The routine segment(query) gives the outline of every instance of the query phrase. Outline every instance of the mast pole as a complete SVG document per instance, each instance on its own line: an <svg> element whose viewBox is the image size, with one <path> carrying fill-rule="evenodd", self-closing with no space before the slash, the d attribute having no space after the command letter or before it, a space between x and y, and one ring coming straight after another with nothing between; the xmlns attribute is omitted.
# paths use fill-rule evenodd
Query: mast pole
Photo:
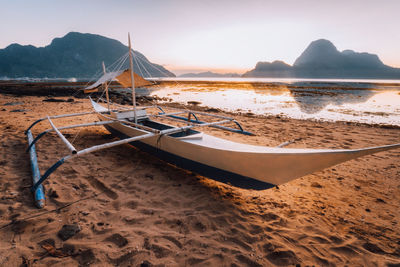
<svg viewBox="0 0 400 267"><path fill-rule="evenodd" d="M105 83L106 97L108 109L109 113L110 111L110 103L109 96L108 85L109 84ZM103 60L102 64L103 70L103 74L106 74L106 70L105 65Z"/></svg>
<svg viewBox="0 0 400 267"><path fill-rule="evenodd" d="M135 87L134 82L133 65L133 58L131 45L130 34L128 33L129 50L130 66L131 81L132 95L132 99L134 111L134 116L135 124L137 124L136 108L136 104Z"/></svg>

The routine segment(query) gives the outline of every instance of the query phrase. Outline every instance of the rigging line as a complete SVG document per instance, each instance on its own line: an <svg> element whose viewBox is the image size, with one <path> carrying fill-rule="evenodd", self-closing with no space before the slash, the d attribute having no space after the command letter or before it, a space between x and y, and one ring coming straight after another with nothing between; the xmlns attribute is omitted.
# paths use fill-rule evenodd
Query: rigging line
<svg viewBox="0 0 400 267"><path fill-rule="evenodd" d="M94 79L95 81L95 77L98 77L100 75L100 71L98 71L93 75L92 75L83 87L84 88L86 88ZM75 93L71 96L74 97L80 93L82 89L83 88L78 88L80 89L76 89Z"/></svg>
<svg viewBox="0 0 400 267"><path fill-rule="evenodd" d="M97 79L102 76L101 75L102 70L98 70L95 74L90 77L88 81L84 86L85 87L87 87L92 81L99 80ZM115 61L109 66L112 66L118 62L119 61L125 56L125 54L123 55ZM81 89L76 90L79 92ZM95 78L96 77L98 78Z"/></svg>
<svg viewBox="0 0 400 267"><path fill-rule="evenodd" d="M90 199L95 198L100 195L105 193L106 192L102 191L99 193L95 193L91 196L90 196L83 198L77 200L66 204L60 207L42 212L36 214L28 217L16 220L11 221L11 222L0 227L0 229L2 229L14 224L15 224L31 219L36 218L49 213L54 212L59 212L59 211L79 202Z"/></svg>
<svg viewBox="0 0 400 267"><path fill-rule="evenodd" d="M123 55L111 64L110 66L106 67L106 70L111 70L113 67L122 65L123 64L126 60L126 54L123 54ZM94 80L99 80L97 79L101 77L102 70L98 70L90 79L90 81L83 87L87 87L89 83L93 81ZM96 92L93 92L89 94L89 96L93 96L91 95L94 93ZM96 79L92 79L97 76L98 78ZM80 88L79 90L81 90ZM122 64L121 63L122 61Z"/></svg>
<svg viewBox="0 0 400 267"><path fill-rule="evenodd" d="M105 68L111 70L113 67L114 69L114 67L119 65L122 60L123 62L126 56L126 53L124 54L110 65L107 67Z"/></svg>
<svg viewBox="0 0 400 267"><path fill-rule="evenodd" d="M84 86L84 88L88 86L92 81L96 80L100 77L101 77L101 70L99 70L93 75L92 75ZM110 68L114 65L116 65L119 61L126 60L127 54L123 54L122 56L112 63L109 67ZM76 91L72 96L74 97L83 89L76 89ZM91 96L92 92L91 94L88 96ZM99 77L98 78L94 78L97 77Z"/></svg>
<svg viewBox="0 0 400 267"><path fill-rule="evenodd" d="M123 58L121 58L121 61L117 64L116 65L113 70L113 71L117 71L121 70L122 67L125 63L128 57L128 54L125 54ZM112 82L112 80L110 80L108 85L106 86L109 86L109 89Z"/></svg>
<svg viewBox="0 0 400 267"><path fill-rule="evenodd" d="M137 58L133 52L133 58L136 64L137 65L141 76L144 77L143 73L137 60Z"/></svg>
<svg viewBox="0 0 400 267"><path fill-rule="evenodd" d="M139 57L137 57L138 61L139 64L142 65L143 69L147 72L147 75L151 78L153 78L151 74L144 65L141 61L142 59Z"/></svg>
<svg viewBox="0 0 400 267"><path fill-rule="evenodd" d="M127 58L127 54L124 54L123 56L119 58L119 60L115 62L107 68L106 67L106 71L108 68L110 71L112 65L115 68L111 71L115 71L120 69L121 67L125 62ZM107 80L104 84L108 87L110 87L112 80L108 81ZM105 91L105 89L102 91L102 95L101 93L100 98L104 95ZM89 96L93 96L91 95L94 93L96 92L91 92ZM99 101L99 97L97 100L97 104Z"/></svg>
<svg viewBox="0 0 400 267"><path fill-rule="evenodd" d="M119 61L114 64L108 67L110 68L107 68L113 71L118 71L122 68L121 67L125 62L128 56L128 53L125 54L121 57Z"/></svg>
<svg viewBox="0 0 400 267"><path fill-rule="evenodd" d="M121 62L117 65L116 66L114 70L114 71L118 71L121 70L122 67L125 63L129 56L128 54L125 54L125 56Z"/></svg>
<svg viewBox="0 0 400 267"><path fill-rule="evenodd" d="M149 65L156 70L159 71L159 72L167 77L169 77L169 74L167 72L163 71L159 68L158 68L154 65L158 65L150 62L149 62L150 63ZM175 80L173 81L176 86L180 86L179 85L178 81ZM139 60L142 60L144 62L145 62L144 59L141 59L139 56ZM148 72L145 66L142 67ZM160 86L159 88L161 88ZM150 76L151 78L151 75Z"/></svg>
<svg viewBox="0 0 400 267"><path fill-rule="evenodd" d="M161 85L159 84L155 84L153 85L157 88L162 89ZM181 108L187 111L190 111L189 108L184 105L183 104L183 108ZM175 86L179 86L180 84L177 82L179 81L173 80L173 84L174 82ZM149 103L154 104L154 102L149 100L145 98L143 99ZM150 67L151 65L154 69L153 63L150 62ZM169 76L165 74L167 73L164 73L160 70L158 70L162 73L167 76ZM145 66L142 67L148 72ZM156 99L156 105L158 105L158 101ZM143 60L141 59L139 58L139 60ZM151 75L150 76L151 78Z"/></svg>
<svg viewBox="0 0 400 267"><path fill-rule="evenodd" d="M79 135L83 128L79 128L78 132L74 135L74 137L70 143L73 144L74 144L75 141ZM100 96L97 100L97 104L98 103L100 99L101 99L104 94L106 90L104 89L106 88L105 86L103 91L102 89L102 94ZM91 92L90 96L92 94Z"/></svg>
<svg viewBox="0 0 400 267"><path fill-rule="evenodd" d="M113 105L113 106L120 107L124 109L131 109L123 105L118 104L110 100L109 103ZM102 99L98 99L104 103L107 103L105 99L104 98L100 98Z"/></svg>
<svg viewBox="0 0 400 267"><path fill-rule="evenodd" d="M106 86L104 86L104 89L103 89L101 94L100 97L99 96L96 102L97 103L98 103L100 98L102 98L106 91L106 89L105 88L110 85L112 81L109 81L107 85L106 83L108 82L105 82Z"/></svg>
<svg viewBox="0 0 400 267"><path fill-rule="evenodd" d="M138 65L138 66L140 70L140 65L139 65L140 63L145 71L146 71L150 78L152 78L152 75L150 73L141 61L142 59L138 56L134 56L134 58ZM146 98L142 98L142 102L144 100L146 102L151 104L152 106L154 103L154 101L152 101ZM159 86L153 82L152 82L154 86L158 87L156 86ZM142 74L141 72L142 76L144 76L143 73Z"/></svg>
<svg viewBox="0 0 400 267"><path fill-rule="evenodd" d="M158 65L157 64L149 62L150 63L149 65L156 70L167 77L169 77L168 73L164 71L163 71L159 68L154 65Z"/></svg>
<svg viewBox="0 0 400 267"><path fill-rule="evenodd" d="M81 127L78 131L78 133L76 133L72 141L71 140L71 144L75 144L74 143L76 139L79 135L82 129Z"/></svg>

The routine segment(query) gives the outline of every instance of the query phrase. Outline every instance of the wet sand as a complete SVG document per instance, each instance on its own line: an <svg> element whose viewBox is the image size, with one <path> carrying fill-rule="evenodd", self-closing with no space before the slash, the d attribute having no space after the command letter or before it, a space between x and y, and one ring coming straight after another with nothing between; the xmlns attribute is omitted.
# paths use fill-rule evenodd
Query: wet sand
<svg viewBox="0 0 400 267"><path fill-rule="evenodd" d="M298 264L302 266L397 266L400 262L400 150L395 150L353 160L293 181L270 190L258 191L240 189L205 178L169 165L152 156L125 145L83 156L66 163L55 172L45 184L47 204L41 211L34 206L30 192L31 174L24 130L36 119L49 114L75 113L90 110L89 101L76 98L74 102L42 102L46 97L1 95L0 104L0 180L0 266L88 266L151 266L287 266ZM400 142L400 130L347 123L314 122L275 117L233 115L245 127L258 135L245 136L214 130L207 130L214 135L251 144L276 146L286 141L299 139L287 147L332 148L356 148ZM55 134L48 134L40 140L37 146L41 173L68 152ZM65 130L66 135L79 148L110 141L113 137L100 127L96 128ZM64 225L79 225L80 231L64 242L58 234ZM83 118L59 119L56 124L85 122ZM34 129L35 135L49 127L44 122ZM16 106L4 104L19 102Z"/></svg>

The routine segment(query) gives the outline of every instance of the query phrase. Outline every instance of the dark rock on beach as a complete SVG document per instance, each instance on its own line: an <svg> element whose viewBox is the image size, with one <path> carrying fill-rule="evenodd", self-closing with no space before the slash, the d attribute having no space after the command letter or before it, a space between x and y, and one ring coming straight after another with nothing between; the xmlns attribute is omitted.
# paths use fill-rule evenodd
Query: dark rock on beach
<svg viewBox="0 0 400 267"><path fill-rule="evenodd" d="M70 225L63 225L62 229L59 231L57 235L61 240L65 241L72 237L76 234L82 230L78 224L72 224Z"/></svg>

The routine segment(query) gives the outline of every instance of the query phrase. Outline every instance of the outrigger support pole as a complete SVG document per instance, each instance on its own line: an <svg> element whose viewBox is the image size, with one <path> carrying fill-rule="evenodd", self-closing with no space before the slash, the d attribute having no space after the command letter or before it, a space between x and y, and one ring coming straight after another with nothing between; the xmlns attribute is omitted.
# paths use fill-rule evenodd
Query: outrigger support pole
<svg viewBox="0 0 400 267"><path fill-rule="evenodd" d="M31 124L25 132L25 134L34 126L38 123L49 118L51 119L67 117L79 116L86 115L95 114L99 112L94 111L92 112L77 113L69 114L65 114L53 116L47 116L40 119Z"/></svg>
<svg viewBox="0 0 400 267"><path fill-rule="evenodd" d="M190 125L177 128L173 128L160 131L156 133L148 132L145 134L138 136L127 138L120 140L104 144L98 145L93 146L76 152L68 155L62 158L53 165L46 171L41 178L39 174L40 179L36 180L34 178L34 184L31 190L32 192L36 192L37 189L41 187L43 182L60 166L66 161L72 158L104 149L109 148L123 144L145 139L157 136L168 135L180 132L196 127L201 127L212 126L227 123L232 121L230 120L223 120L221 121L213 122L195 125ZM31 152L34 146L32 146L30 150ZM37 159L36 161L36 167L37 165Z"/></svg>
<svg viewBox="0 0 400 267"><path fill-rule="evenodd" d="M95 126L103 125L113 123L115 123L115 121L97 121L97 122L81 124L67 126L56 128L59 130L74 128L82 127ZM44 131L37 135L33 141L30 144L27 149L27 153L35 143L46 134L52 131L54 131L54 129L49 129L45 131Z"/></svg>
<svg viewBox="0 0 400 267"><path fill-rule="evenodd" d="M41 187L43 182L60 166L66 161L72 158L103 149L104 149L136 141L148 138L157 135L153 133L148 133L143 135L142 135L124 139L100 145L93 146L76 152L75 154L71 154L66 156L62 158L53 165L46 171L42 177L35 182L31 190L33 192L34 192L40 187Z"/></svg>
<svg viewBox="0 0 400 267"><path fill-rule="evenodd" d="M240 124L240 123L235 120L232 119L231 122L235 123L238 127L240 129L236 129L220 125L211 125L210 127L216 128L228 131L245 135L254 136L254 134L250 132L244 130ZM198 120L195 116L196 119L185 118L185 117L178 116L171 114L166 114L166 116L172 118L184 121L186 121L189 119L189 123L190 122L202 125L202 124L206 123L206 122Z"/></svg>
<svg viewBox="0 0 400 267"><path fill-rule="evenodd" d="M231 118L224 116L194 111L179 111L170 113L166 113L160 106L156 106L161 112L157 115L153 115L156 117L165 117L178 120L190 122L202 125L206 123L207 122L201 121L197 118L196 114L224 119L228 119L232 122L236 124L239 129L236 129L224 126L218 125L211 125L210 127L216 128L228 131L245 135L253 136L256 135L248 131L245 131L239 122ZM176 116L184 113L188 113L188 117L187 118L180 116ZM190 119L192 114L195 119Z"/></svg>
<svg viewBox="0 0 400 267"><path fill-rule="evenodd" d="M33 143L33 138L30 128L27 132L28 144L30 145L30 149L29 152L31 165L33 182L34 186L41 178L40 173L38 165L36 151L35 146ZM42 185L38 185L40 186L35 187L35 190L32 190L34 197L35 203L38 208L43 208L45 205L45 200L44 189Z"/></svg>

